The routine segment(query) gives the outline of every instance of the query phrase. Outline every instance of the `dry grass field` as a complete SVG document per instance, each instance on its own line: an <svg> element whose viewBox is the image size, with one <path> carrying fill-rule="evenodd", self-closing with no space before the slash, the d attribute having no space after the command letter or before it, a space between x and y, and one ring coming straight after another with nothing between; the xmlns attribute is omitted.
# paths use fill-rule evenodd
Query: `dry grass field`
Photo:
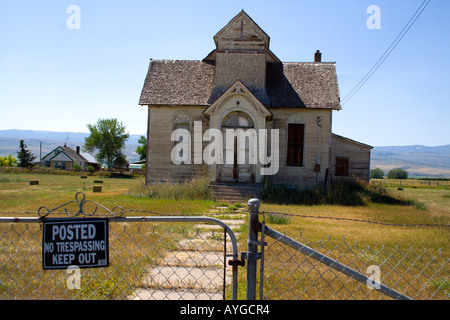
<svg viewBox="0 0 450 320"><path fill-rule="evenodd" d="M326 251L337 258L359 267L387 260L385 265L395 265L396 260L415 260L408 256L402 258L401 252L426 248L427 252L441 252L444 258L450 255L448 227L426 226L431 224L450 225L450 183L443 181L419 185L415 180L400 181L381 180L370 183L383 184L391 194L406 199L414 199L411 205L394 205L371 203L359 206L325 205L279 205L262 203L260 211L264 212L267 225L322 251ZM124 209L139 209L170 215L183 215L205 213L219 204L211 200L197 199L190 200L176 199L152 199L135 193L142 188L142 178L126 179L88 176L85 180L76 175L67 175L0 173L0 211L2 216L35 216L39 206L47 206L50 210L73 199L77 192L84 191L87 199L96 201L108 208L121 205ZM303 289L324 286L324 291L342 292L343 283L337 275L316 275L323 283L311 282L311 274L305 276L305 269L320 270L318 266L314 267L301 255L292 253L292 259L287 256L288 251L276 244L267 254L267 259L286 256L279 267L292 265L296 272L269 267L265 275L271 279L266 288L275 288L266 297L272 299L296 299L327 298L321 293L315 294ZM118 281L122 276L120 270L111 268L111 272L85 270L86 278L100 278L100 282L92 281L79 298L108 299L123 298L123 293ZM449 299L448 270L440 268L437 281L433 275L427 275L425 286L437 288L438 294L423 295L422 298ZM8 268L0 266L0 291L8 289ZM40 287L30 285L22 298L41 298ZM294 295L289 288L287 296L279 296L277 289L280 284L285 286L296 285L299 291ZM240 268L239 298L244 299L245 268ZM34 242L40 242L39 230L30 228L23 231ZM151 253L134 249L138 260L152 261ZM13 230L10 226L2 225L2 232L10 237L19 233L20 225ZM239 239L241 250L245 250L247 226L243 226ZM135 281L136 275L142 266L140 261L133 268L137 268L127 279L127 283ZM117 251L117 256L126 256L129 249L119 240L120 247ZM97 184L93 180L102 180L102 192L94 193L91 188ZM46 282L59 282L67 276L61 271L56 279L47 278ZM124 234L129 237L138 226L133 226ZM30 274L31 279L25 277L22 281L38 281ZM39 185L30 185L30 180L39 180ZM38 254L32 265L40 265ZM347 298L366 298L358 294ZM334 285L327 286L327 276ZM284 271L290 280L282 278ZM402 281L406 283L414 273ZM146 226L138 232L147 232ZM133 215L144 215L141 213L126 213ZM24 246L14 245L18 250ZM20 274L25 270L15 270ZM361 249L371 247L369 251ZM276 212L271 216L268 212ZM369 221L383 223L374 224ZM405 226L412 224L419 226ZM20 258L20 254L13 257Z"/></svg>

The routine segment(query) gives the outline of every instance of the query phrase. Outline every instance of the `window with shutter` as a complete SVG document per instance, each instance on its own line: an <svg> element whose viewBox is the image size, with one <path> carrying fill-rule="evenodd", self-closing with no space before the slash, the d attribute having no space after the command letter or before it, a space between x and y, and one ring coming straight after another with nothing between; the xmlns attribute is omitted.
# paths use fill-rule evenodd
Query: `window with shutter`
<svg viewBox="0 0 450 320"><path fill-rule="evenodd" d="M338 176L348 176L349 174L349 158L347 157L336 157L335 162L335 175Z"/></svg>
<svg viewBox="0 0 450 320"><path fill-rule="evenodd" d="M303 159L304 137L304 124L288 124L288 131L287 154L287 166L303 166Z"/></svg>

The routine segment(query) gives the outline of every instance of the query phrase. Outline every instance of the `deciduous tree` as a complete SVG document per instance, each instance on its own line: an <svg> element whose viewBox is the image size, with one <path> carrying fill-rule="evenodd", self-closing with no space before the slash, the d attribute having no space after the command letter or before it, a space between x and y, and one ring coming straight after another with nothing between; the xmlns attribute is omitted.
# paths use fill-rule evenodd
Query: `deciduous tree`
<svg viewBox="0 0 450 320"><path fill-rule="evenodd" d="M114 165L122 166L126 158L122 151L125 147L125 141L129 138L129 134L125 132L125 126L116 119L99 119L95 125L90 124L86 125L90 132L89 136L85 138L85 143L83 147L83 150L91 154L95 154L96 160L102 163L106 163L109 171Z"/></svg>
<svg viewBox="0 0 450 320"><path fill-rule="evenodd" d="M138 141L139 145L136 149L136 153L140 155L140 159L141 161L146 159L147 140L147 139L145 136L141 135Z"/></svg>
<svg viewBox="0 0 450 320"><path fill-rule="evenodd" d="M408 178L408 174L407 171L400 168L397 168L390 170L387 175L387 178L390 179L406 179Z"/></svg>

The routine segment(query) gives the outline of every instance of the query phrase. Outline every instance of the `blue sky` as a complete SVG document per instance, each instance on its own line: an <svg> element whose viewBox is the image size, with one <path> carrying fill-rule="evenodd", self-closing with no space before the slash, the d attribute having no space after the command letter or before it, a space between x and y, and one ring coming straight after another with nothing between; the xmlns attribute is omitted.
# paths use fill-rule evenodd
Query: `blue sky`
<svg viewBox="0 0 450 320"><path fill-rule="evenodd" d="M100 118L118 118L131 134L146 134L147 112L138 102L150 59L173 59L202 60L214 47L213 36L243 8L271 38L270 47L280 60L287 62L312 61L315 50L322 50L322 60L336 62L341 99L348 94L378 60L420 6L423 0L351 0L279 1L249 0L208 1L146 0L84 1L78 0L62 1L16 1L0 2L0 129L20 129L87 132L86 124L95 122ZM333 112L333 132L374 146L422 144L430 146L450 144L450 112L448 95L449 89L450 26L449 22L450 0L432 0L428 6L384 63L370 79L343 107L342 111ZM370 16L366 11L371 4L380 7L381 29L369 29L365 23ZM70 4L80 7L80 29L68 29L66 23L71 14L65 13Z"/></svg>

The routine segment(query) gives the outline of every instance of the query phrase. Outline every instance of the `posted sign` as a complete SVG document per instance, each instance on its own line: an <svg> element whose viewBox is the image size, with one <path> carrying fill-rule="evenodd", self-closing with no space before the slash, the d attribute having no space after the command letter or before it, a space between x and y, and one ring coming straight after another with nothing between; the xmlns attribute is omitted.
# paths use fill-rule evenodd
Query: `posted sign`
<svg viewBox="0 0 450 320"><path fill-rule="evenodd" d="M104 218L84 218L82 219L72 219L57 221L46 221L43 225L43 243L42 252L44 269L65 269L71 265L75 265L81 268L106 267L109 265L108 230L108 219Z"/></svg>

